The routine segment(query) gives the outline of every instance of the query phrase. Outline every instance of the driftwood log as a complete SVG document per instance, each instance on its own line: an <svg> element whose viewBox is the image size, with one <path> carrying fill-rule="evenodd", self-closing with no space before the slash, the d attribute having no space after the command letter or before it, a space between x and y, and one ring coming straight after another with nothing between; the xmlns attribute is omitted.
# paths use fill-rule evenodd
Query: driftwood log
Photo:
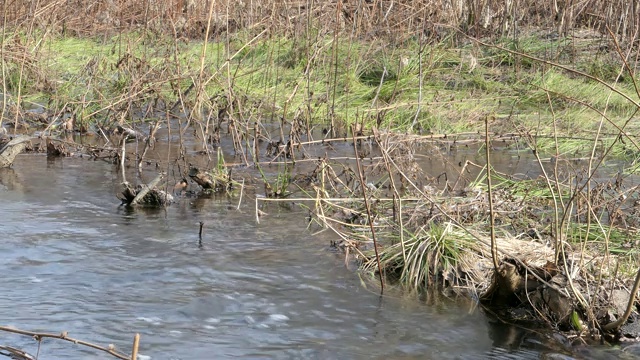
<svg viewBox="0 0 640 360"><path fill-rule="evenodd" d="M170 194L162 190L156 188L157 184L161 181L165 173L161 173L153 180L148 184L141 184L134 188L130 183L125 181L122 184L124 188L122 192L122 197L118 198L125 204L132 206L138 205L147 206L156 206L160 207L169 205L174 201L174 197Z"/></svg>
<svg viewBox="0 0 640 360"><path fill-rule="evenodd" d="M16 156L24 150L31 138L30 136L26 136L22 135L15 138L10 141L0 148L0 168L4 167L8 167L12 165L14 160Z"/></svg>

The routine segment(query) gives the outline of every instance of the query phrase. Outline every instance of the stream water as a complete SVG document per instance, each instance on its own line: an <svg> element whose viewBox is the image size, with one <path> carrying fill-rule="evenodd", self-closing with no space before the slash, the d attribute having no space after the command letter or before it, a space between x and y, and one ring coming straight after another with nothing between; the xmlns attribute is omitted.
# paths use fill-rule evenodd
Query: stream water
<svg viewBox="0 0 640 360"><path fill-rule="evenodd" d="M529 331L496 323L469 304L443 299L420 300L392 288L381 298L371 285L364 287L356 272L344 265L343 255L329 250L330 233L312 236L305 226L303 211L271 209L260 224L256 224L252 206L236 207L237 200L224 197L202 199L182 198L164 211L133 211L121 208L115 195L120 187L114 165L80 158L48 159L41 155L20 155L11 169L0 169L0 255L0 324L35 331L68 331L69 336L103 345L114 344L118 350L129 353L134 333L141 333L140 359L307 359L473 359L484 358L525 359L616 358L616 353L590 348L586 357L579 349L563 346L563 340L552 334ZM95 350L57 340L44 340L40 350L40 359L111 358ZM11 345L35 354L38 343L29 337L0 333L0 345ZM203 247L198 247L198 222L204 221Z"/></svg>

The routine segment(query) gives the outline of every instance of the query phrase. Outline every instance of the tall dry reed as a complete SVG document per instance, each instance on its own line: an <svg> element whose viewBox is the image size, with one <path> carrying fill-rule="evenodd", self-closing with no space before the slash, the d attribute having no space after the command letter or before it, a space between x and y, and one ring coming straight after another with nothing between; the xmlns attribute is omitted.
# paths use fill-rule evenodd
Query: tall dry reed
<svg viewBox="0 0 640 360"><path fill-rule="evenodd" d="M324 1L302 0L297 1L265 0L243 1L147 0L143 1L125 0L96 1L84 0L54 0L22 1L3 2L4 22L7 27L20 27L34 21L40 26L79 35L100 33L131 28L141 28L169 32L175 27L180 35L204 38L204 33L209 30L210 36L237 29L266 28L298 34L308 28L308 21L362 37L390 37L398 39L417 36L423 31L437 36L449 27L458 28L473 36L499 36L512 35L528 27L555 28L562 36L584 26L604 31L607 26L623 37L631 39L640 30L640 2L621 0L588 0L580 2L556 0L544 2L529 0L421 0ZM213 23L209 24L210 9Z"/></svg>

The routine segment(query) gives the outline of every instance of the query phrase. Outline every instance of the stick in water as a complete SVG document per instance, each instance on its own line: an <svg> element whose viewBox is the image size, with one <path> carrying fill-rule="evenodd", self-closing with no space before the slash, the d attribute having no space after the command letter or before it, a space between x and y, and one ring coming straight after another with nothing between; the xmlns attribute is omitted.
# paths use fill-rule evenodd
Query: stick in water
<svg viewBox="0 0 640 360"><path fill-rule="evenodd" d="M199 223L200 226L199 231L199 247L202 247L202 236L204 223L205 222L201 221Z"/></svg>
<svg viewBox="0 0 640 360"><path fill-rule="evenodd" d="M138 354L139 342L140 338L140 334L138 333L136 333L134 337L133 345L132 350L131 360L137 360Z"/></svg>
<svg viewBox="0 0 640 360"><path fill-rule="evenodd" d="M358 153L357 145L355 137L356 130L356 126L354 124L352 127L352 136L355 156L356 160L357 170L358 171L363 200L372 237L373 244L376 260L379 275L380 285L380 294L382 295L384 291L384 286L383 271L381 266L379 253L378 250L376 234L373 222L374 221L368 199L366 190L367 186L365 182L363 171L360 160L360 156Z"/></svg>

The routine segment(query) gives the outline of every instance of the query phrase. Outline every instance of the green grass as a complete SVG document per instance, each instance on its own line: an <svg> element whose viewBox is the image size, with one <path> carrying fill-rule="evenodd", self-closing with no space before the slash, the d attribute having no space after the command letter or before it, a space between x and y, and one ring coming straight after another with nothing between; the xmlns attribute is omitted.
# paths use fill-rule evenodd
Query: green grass
<svg viewBox="0 0 640 360"><path fill-rule="evenodd" d="M385 247L380 253L380 262L383 269L387 272L387 276L397 279L401 283L409 285L415 288L427 288L430 283L437 282L443 272L456 272L458 263L464 252L473 248L474 241L467 233L451 224L433 224L419 228L415 233L406 233L404 242ZM376 265L373 257L364 267L373 269Z"/></svg>
<svg viewBox="0 0 640 360"><path fill-rule="evenodd" d="M551 135L555 130L574 138L593 139L602 118L598 113L578 103L583 102L607 114L616 126L622 126L636 109L630 102L596 82L491 48L466 47L453 49L444 42L422 47L415 41L404 42L401 46L391 47L376 40L352 40L348 38L316 37L308 45L305 37L291 38L274 36L253 38L254 33L239 32L224 40L207 44L202 75L206 81L203 100L222 94L240 100L236 115L237 119L249 119L260 113L290 121L301 116L318 124L327 124L332 120L346 128L353 122L399 131L431 133L451 133L483 130L483 116L490 113L509 120L499 125L496 131L526 130L539 135ZM57 108L71 105L87 121L103 121L114 103L123 102L141 105L159 97L172 104L199 76L204 43L181 41L140 31L134 31L109 38L48 37L31 41L40 44L32 55L37 59L18 85L17 62L6 62L11 75L6 81L13 94L19 85L25 99ZM518 40L499 39L501 46L543 58L562 59L565 53L563 40L549 41L529 37ZM578 68L610 80L612 69L597 58L586 55L578 63ZM588 153L594 143L581 140L562 142L561 153ZM616 88L634 99L638 98L629 80L614 84ZM539 152L555 153L555 141L542 139L537 143ZM618 129L606 121L601 132L611 134L604 142L613 140ZM193 106L197 101L194 91L184 98L187 106ZM628 155L630 150L617 147L615 154ZM42 73L52 87L42 87ZM217 104L207 103L205 109Z"/></svg>

